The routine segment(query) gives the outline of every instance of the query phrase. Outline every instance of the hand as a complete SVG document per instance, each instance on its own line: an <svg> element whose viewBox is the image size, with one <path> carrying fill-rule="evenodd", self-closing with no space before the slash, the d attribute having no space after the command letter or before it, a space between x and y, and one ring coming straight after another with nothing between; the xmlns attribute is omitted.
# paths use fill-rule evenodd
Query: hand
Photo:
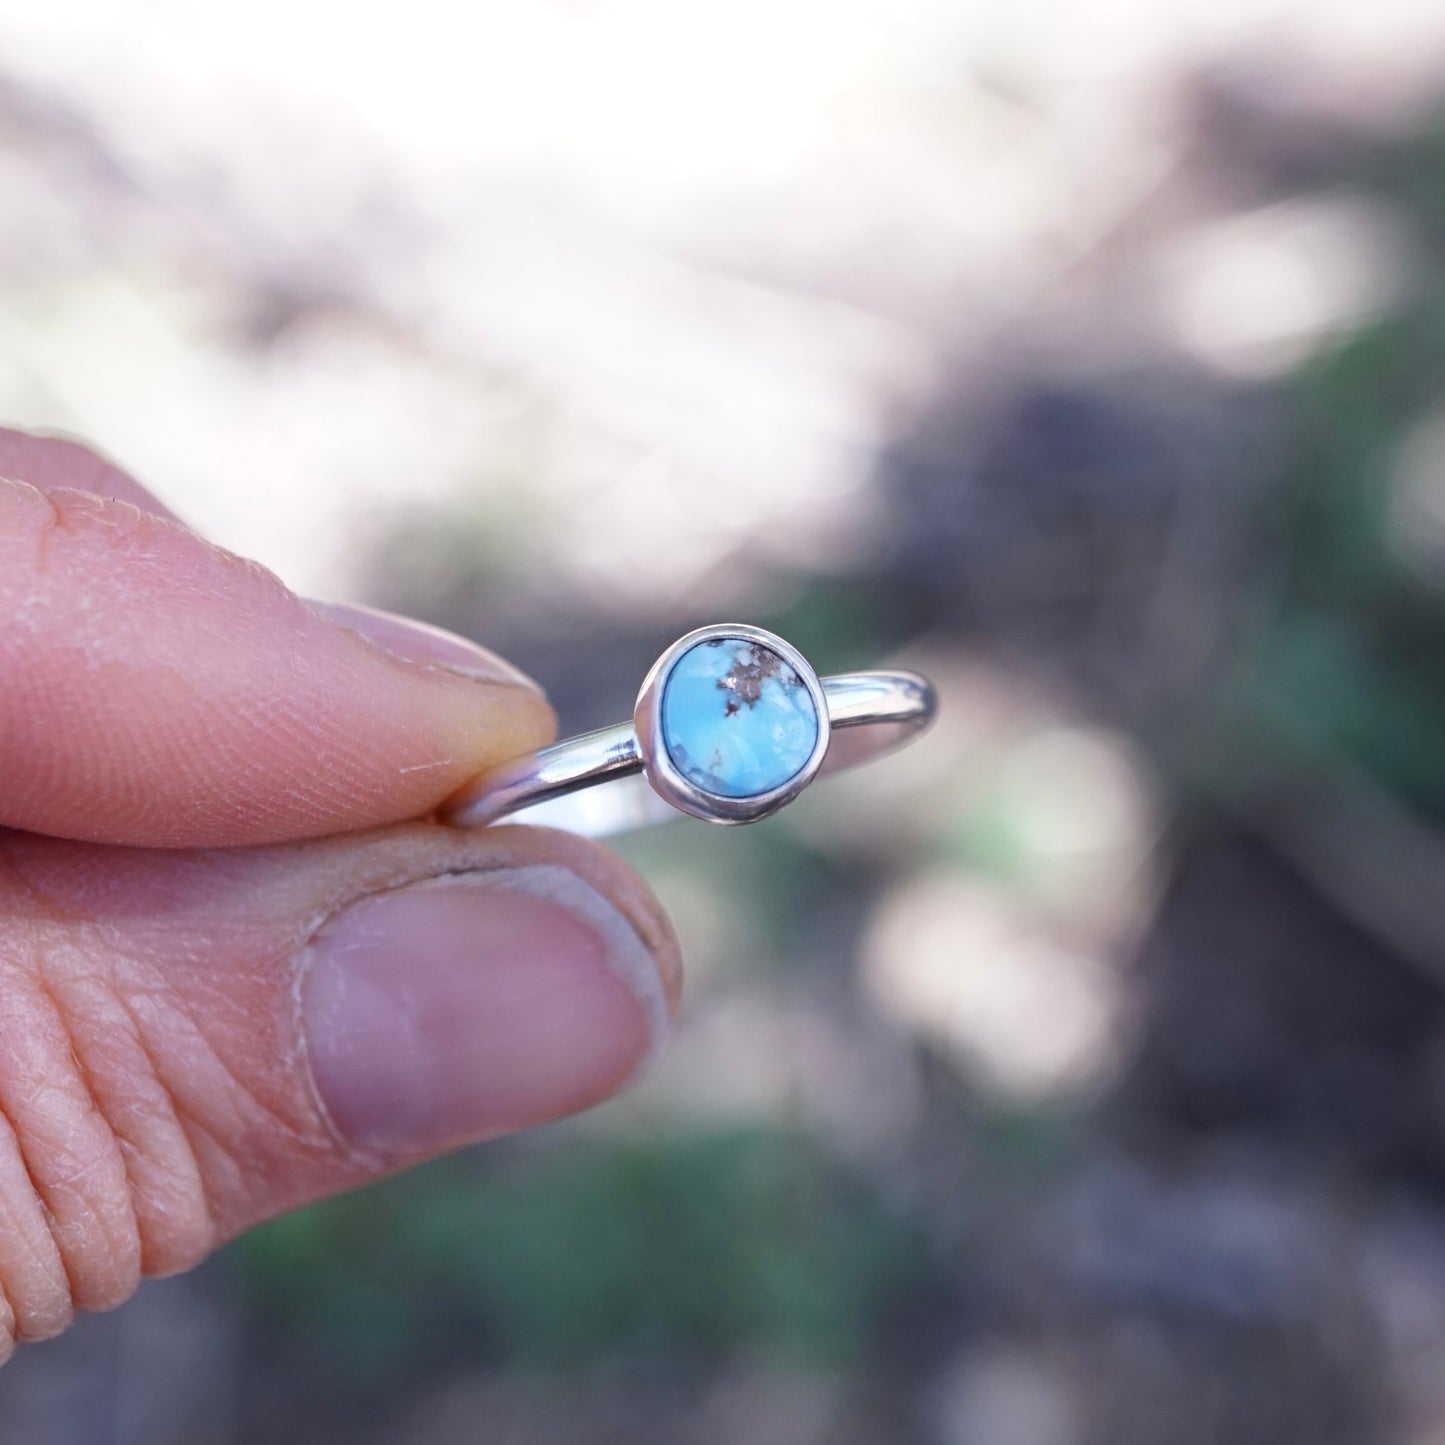
<svg viewBox="0 0 1445 1445"><path fill-rule="evenodd" d="M211 546L181 526L135 482L78 444L0 430L0 993L0 1351L63 1331L76 1309L105 1309L127 1298L143 1275L180 1271L253 1222L452 1148L583 1109L621 1088L659 1043L680 984L671 928L644 885L612 855L570 836L514 826L463 834L419 819L483 767L550 740L554 719L539 690L496 657L451 635L382 614L308 606L262 569Z"/></svg>

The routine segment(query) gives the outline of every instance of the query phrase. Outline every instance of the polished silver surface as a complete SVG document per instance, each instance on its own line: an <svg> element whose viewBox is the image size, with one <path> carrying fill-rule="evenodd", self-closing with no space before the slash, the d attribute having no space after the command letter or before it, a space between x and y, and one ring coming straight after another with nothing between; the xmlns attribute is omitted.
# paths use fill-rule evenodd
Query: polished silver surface
<svg viewBox="0 0 1445 1445"><path fill-rule="evenodd" d="M860 672L820 679L800 653L776 635L746 624L723 624L689 632L662 655L643 682L632 721L574 736L488 771L452 798L440 814L444 822L470 828L502 820L548 825L598 837L674 818L679 810L714 823L735 824L767 817L797 796L816 775L868 761L910 741L930 725L937 707L934 689L925 678L907 671ZM745 798L725 797L702 789L678 770L659 738L661 700L670 666L693 646L714 637L749 640L779 653L797 672L813 698L819 719L819 739L805 765L781 787Z"/></svg>

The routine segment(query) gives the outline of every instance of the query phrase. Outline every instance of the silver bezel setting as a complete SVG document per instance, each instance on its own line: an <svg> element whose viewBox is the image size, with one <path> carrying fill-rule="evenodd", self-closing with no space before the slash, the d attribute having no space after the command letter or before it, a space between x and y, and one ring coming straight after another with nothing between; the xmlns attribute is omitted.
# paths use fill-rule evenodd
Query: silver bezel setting
<svg viewBox="0 0 1445 1445"><path fill-rule="evenodd" d="M799 651L774 633L747 624L721 624L698 628L680 638L658 658L644 680L634 710L634 729L646 776L653 789L672 806L701 819L726 825L753 822L776 812L800 794L817 773L828 751L831 729L828 701L816 672ZM697 645L716 639L751 642L774 651L795 670L810 694L818 721L818 737L811 753L801 769L781 785L765 793L732 798L705 790L681 773L670 756L662 736L661 719L662 700L668 676L677 659Z"/></svg>

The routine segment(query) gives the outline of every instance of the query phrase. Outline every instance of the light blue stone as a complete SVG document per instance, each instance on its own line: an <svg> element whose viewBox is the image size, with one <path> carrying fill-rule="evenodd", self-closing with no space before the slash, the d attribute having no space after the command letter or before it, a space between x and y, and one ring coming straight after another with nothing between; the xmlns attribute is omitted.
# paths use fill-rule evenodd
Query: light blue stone
<svg viewBox="0 0 1445 1445"><path fill-rule="evenodd" d="M819 735L819 717L811 694L796 670L771 648L741 638L702 641L683 653L670 668L663 689L660 723L662 743L676 768L697 787L724 797L743 798L770 792L798 774L811 756Z"/></svg>

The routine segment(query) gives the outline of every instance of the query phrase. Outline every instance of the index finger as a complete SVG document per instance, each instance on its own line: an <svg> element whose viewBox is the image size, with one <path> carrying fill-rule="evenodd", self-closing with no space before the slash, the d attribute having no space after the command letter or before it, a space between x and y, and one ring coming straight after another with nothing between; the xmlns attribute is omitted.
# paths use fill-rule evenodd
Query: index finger
<svg viewBox="0 0 1445 1445"><path fill-rule="evenodd" d="M151 501L130 479L75 443L0 433L0 825L90 841L181 847L277 842L366 827L425 814L476 772L551 739L553 716L540 692L484 650L390 619L338 627L260 567L206 543L153 506L145 512L120 495Z"/></svg>

